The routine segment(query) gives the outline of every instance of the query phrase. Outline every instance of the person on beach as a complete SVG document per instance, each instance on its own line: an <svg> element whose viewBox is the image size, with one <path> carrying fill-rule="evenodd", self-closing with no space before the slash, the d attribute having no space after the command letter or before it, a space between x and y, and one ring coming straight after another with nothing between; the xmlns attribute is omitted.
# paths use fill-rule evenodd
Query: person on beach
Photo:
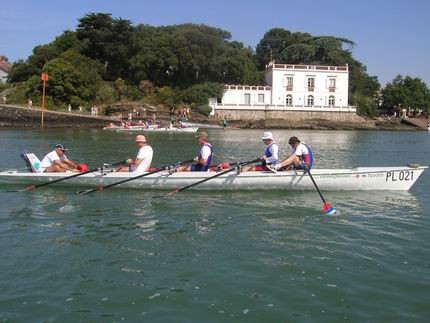
<svg viewBox="0 0 430 323"><path fill-rule="evenodd" d="M42 159L41 163L41 167L38 172L64 172L69 171L78 172L77 165L76 163L66 157L68 156L65 155L66 147L62 144L57 144L54 150L49 153Z"/></svg>
<svg viewBox="0 0 430 323"><path fill-rule="evenodd" d="M147 144L146 139L144 135L137 135L135 139L136 144L139 148L139 150L136 159L131 159L131 158L127 160L128 165L119 168L115 171L122 172L133 172L139 175L147 171L150 167L152 161L153 155L153 150L151 146Z"/></svg>
<svg viewBox="0 0 430 323"><path fill-rule="evenodd" d="M292 148L292 153L288 158L277 164L268 166L270 170L275 172L279 170L283 170L294 169L310 170L312 166L313 162L313 156L312 152L310 148L307 144L301 142L297 137L294 136L289 139L289 143Z"/></svg>
<svg viewBox="0 0 430 323"><path fill-rule="evenodd" d="M189 166L179 166L177 169L178 172L183 171L207 171L210 166L214 154L212 145L208 141L208 135L206 131L202 131L195 137L198 138L198 143L202 146L199 155L194 158L194 160L196 163Z"/></svg>
<svg viewBox="0 0 430 323"><path fill-rule="evenodd" d="M261 157L262 162L261 165L257 165L249 167L244 167L241 171L253 171L257 170L258 171L269 170L269 165L275 166L278 161L279 157L279 147L275 141L272 132L264 132L262 139L266 147L264 153Z"/></svg>

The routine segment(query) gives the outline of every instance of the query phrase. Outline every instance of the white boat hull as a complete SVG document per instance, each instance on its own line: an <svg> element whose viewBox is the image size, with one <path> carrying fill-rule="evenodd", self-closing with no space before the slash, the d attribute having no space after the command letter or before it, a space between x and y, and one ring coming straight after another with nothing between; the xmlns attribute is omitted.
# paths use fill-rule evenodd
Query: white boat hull
<svg viewBox="0 0 430 323"><path fill-rule="evenodd" d="M198 128L196 127L186 127L182 128L174 127L171 128L167 127L157 127L151 126L147 128L143 127L135 126L131 126L133 127L125 128L120 128L116 129L116 131L121 132L137 132L135 131L142 132L165 132L186 133L193 133L197 132Z"/></svg>
<svg viewBox="0 0 430 323"><path fill-rule="evenodd" d="M352 169L312 169L312 174L317 184L321 190L329 190L333 191L344 190L409 190L427 167L363 167ZM219 190L309 190L315 189L310 177L302 171L288 171L275 173L263 171L237 173L233 171L193 187L194 189ZM176 189L194 183L217 174L216 172L180 172L169 174L166 170L116 186L121 187L139 189ZM111 184L137 175L129 173L109 173L104 175L98 172L94 172L53 184L58 185L90 187ZM0 184L38 184L47 182L72 175L71 173L37 173L10 171L0 172Z"/></svg>

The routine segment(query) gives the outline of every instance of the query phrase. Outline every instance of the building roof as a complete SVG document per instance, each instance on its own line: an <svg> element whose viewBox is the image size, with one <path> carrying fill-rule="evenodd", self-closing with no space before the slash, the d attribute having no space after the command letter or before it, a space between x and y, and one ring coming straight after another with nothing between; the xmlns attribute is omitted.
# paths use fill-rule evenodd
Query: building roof
<svg viewBox="0 0 430 323"><path fill-rule="evenodd" d="M9 74L12 68L12 65L6 61L2 59L0 59L0 70L1 70Z"/></svg>

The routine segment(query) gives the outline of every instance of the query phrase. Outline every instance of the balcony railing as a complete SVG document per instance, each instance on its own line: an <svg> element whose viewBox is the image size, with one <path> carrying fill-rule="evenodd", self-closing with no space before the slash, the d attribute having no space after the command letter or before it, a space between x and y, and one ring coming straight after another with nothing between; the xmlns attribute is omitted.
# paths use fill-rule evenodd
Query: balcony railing
<svg viewBox="0 0 430 323"><path fill-rule="evenodd" d="M338 106L316 105L310 106L306 105L284 105L280 104L276 105L252 104L253 105L241 104L217 104L212 106L216 109L223 110L254 110L277 111L309 111L332 112L343 112L356 113L356 106Z"/></svg>

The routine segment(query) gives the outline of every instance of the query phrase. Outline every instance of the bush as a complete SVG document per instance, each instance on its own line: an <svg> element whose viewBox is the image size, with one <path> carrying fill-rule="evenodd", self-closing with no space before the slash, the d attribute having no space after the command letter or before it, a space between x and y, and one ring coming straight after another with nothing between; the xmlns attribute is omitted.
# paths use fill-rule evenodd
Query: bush
<svg viewBox="0 0 430 323"><path fill-rule="evenodd" d="M165 86L161 88L156 92L156 96L160 102L164 104L171 105L175 104L176 98L177 96L175 91L169 87L167 86Z"/></svg>
<svg viewBox="0 0 430 323"><path fill-rule="evenodd" d="M190 87L182 91L181 92L180 97L183 102L191 104L204 105L208 105L209 98L214 97L222 97L223 93L223 84L207 82L205 83L197 84Z"/></svg>
<svg viewBox="0 0 430 323"><path fill-rule="evenodd" d="M193 106L193 110L202 114L208 117L209 117L211 112L212 112L212 108L210 106L206 105L198 105L194 107Z"/></svg>
<svg viewBox="0 0 430 323"><path fill-rule="evenodd" d="M115 89L113 84L108 82L102 82L98 88L96 94L96 101L97 103L110 104L114 103L116 100L116 94Z"/></svg>
<svg viewBox="0 0 430 323"><path fill-rule="evenodd" d="M137 86L131 85L127 87L126 94L127 99L132 100L138 100L142 99L143 95L142 93Z"/></svg>
<svg viewBox="0 0 430 323"><path fill-rule="evenodd" d="M355 93L353 96L352 100L354 105L357 106L357 112L359 115L363 115L371 117L378 115L378 112L377 105L374 99L363 95L359 93Z"/></svg>
<svg viewBox="0 0 430 323"><path fill-rule="evenodd" d="M148 80L142 80L141 82L140 80L139 87L140 91L145 95L149 95L153 93L154 93L155 89L153 84Z"/></svg>
<svg viewBox="0 0 430 323"><path fill-rule="evenodd" d="M26 85L23 83L21 84L17 84L12 90L9 94L7 98L9 104L15 104L23 106L26 106L27 104L28 97L26 93L27 93L27 89Z"/></svg>

